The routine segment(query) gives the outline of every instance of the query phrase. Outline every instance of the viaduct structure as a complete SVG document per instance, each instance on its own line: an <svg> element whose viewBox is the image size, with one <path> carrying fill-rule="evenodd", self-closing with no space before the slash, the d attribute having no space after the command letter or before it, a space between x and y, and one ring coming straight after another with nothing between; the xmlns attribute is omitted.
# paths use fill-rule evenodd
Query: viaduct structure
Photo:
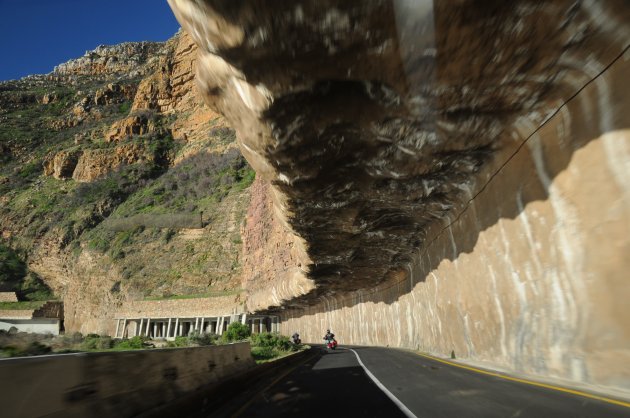
<svg viewBox="0 0 630 418"><path fill-rule="evenodd" d="M115 338L126 338L136 336L145 336L150 338L171 340L179 336L185 336L195 333L213 333L221 336L227 329L230 323L239 322L248 325L253 333L272 332L278 332L280 320L277 315L255 315L247 314L243 306L231 307L231 314L229 306L233 305L231 297L208 297L204 298L162 300L148 301L133 301L125 303L114 317L115 326L110 333Z"/></svg>
<svg viewBox="0 0 630 418"><path fill-rule="evenodd" d="M212 333L221 336L231 322L240 322L250 327L252 334L266 332L279 332L279 318L275 316L249 316L244 313L235 315L211 317L183 317L153 318L149 317L133 318L116 318L116 330L113 338L126 338L136 336L146 336L151 338L171 340L179 336L186 336L192 333Z"/></svg>

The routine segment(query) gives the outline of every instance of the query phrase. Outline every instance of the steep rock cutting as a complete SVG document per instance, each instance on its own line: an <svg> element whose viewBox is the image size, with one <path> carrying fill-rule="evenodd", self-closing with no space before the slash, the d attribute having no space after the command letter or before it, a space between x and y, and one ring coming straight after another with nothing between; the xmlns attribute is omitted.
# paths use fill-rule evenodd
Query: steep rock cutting
<svg viewBox="0 0 630 418"><path fill-rule="evenodd" d="M261 177L259 193L253 195L248 218L268 226L250 229L243 239L248 309L284 311L283 331L300 331L306 340L318 341L322 330L333 326L344 343L394 345L445 354L455 351L459 357L522 372L624 388L630 387L630 369L618 366L618 360L630 358L626 298L630 291L621 277L628 270L629 228L627 82L630 11L622 1L411 2L402 0L362 1L236 2L169 0L177 18L199 46L198 82L208 104L222 112L237 130L241 149ZM279 258L272 263L260 263L265 252Z"/></svg>
<svg viewBox="0 0 630 418"><path fill-rule="evenodd" d="M629 12L617 1L608 2L603 16L595 5L563 1L545 5L533 1L476 3L471 1L416 4L404 1L320 2L308 1L279 5L261 1L233 4L211 1L170 0L177 17L199 46L199 82L208 103L223 112L238 131L242 151L261 176L270 182L279 220L298 240L297 264L311 285L301 287L312 299L321 295L372 287L405 269L418 251L425 246L430 228L447 220L477 187L480 169L504 150L524 139L512 137L507 129L519 116L530 116L540 123L556 108L555 101L564 100L576 92L579 63L605 65L619 54ZM252 294L252 308L262 308L279 303L279 298L258 298ZM280 298L286 300L300 295L289 291Z"/></svg>

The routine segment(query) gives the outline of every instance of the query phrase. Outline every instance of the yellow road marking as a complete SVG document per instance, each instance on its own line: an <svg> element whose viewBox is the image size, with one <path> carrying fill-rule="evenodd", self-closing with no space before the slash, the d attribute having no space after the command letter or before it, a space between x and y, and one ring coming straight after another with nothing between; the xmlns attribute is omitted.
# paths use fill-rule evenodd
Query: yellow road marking
<svg viewBox="0 0 630 418"><path fill-rule="evenodd" d="M317 354L314 354L287 371L279 376L278 378L274 380L267 386L261 390L233 414L232 413L231 418L237 418L255 401L265 392L275 385L279 381L285 377L296 369L309 361L317 356Z"/></svg>
<svg viewBox="0 0 630 418"><path fill-rule="evenodd" d="M439 362L456 367L499 378L549 389L597 400L625 407L630 409L630 403L628 402L622 401L580 391L547 384L509 376L472 367L456 363L421 353L415 353L420 356Z"/></svg>

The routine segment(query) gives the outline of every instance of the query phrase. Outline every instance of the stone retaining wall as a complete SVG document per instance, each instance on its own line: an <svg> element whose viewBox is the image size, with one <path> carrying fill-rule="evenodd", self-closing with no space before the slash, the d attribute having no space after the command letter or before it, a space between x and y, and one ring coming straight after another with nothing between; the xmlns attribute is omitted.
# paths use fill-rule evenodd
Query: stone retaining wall
<svg viewBox="0 0 630 418"><path fill-rule="evenodd" d="M16 295L15 292L0 292L0 302L17 302L18 300Z"/></svg>
<svg viewBox="0 0 630 418"><path fill-rule="evenodd" d="M154 301L131 301L124 304L115 314L115 318L132 318L145 317L158 318L181 317L199 317L226 316L232 313L239 313L243 311L235 301L236 295L229 296L183 299L158 300Z"/></svg>
<svg viewBox="0 0 630 418"><path fill-rule="evenodd" d="M31 319L33 315L34 311L35 310L30 310L26 309L24 310L0 310L0 318L7 319Z"/></svg>

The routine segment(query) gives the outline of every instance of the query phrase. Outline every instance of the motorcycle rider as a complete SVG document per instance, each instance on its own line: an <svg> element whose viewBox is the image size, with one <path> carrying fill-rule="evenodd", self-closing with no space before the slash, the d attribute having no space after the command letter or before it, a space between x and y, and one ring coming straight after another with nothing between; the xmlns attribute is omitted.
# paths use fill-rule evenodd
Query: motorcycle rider
<svg viewBox="0 0 630 418"><path fill-rule="evenodd" d="M327 341L326 342L327 344L333 341L334 339L334 335L335 334L331 333L330 329L328 329L327 328L326 333L323 339Z"/></svg>
<svg viewBox="0 0 630 418"><path fill-rule="evenodd" d="M293 342L295 345L299 345L301 342L301 340L299 336L299 333L296 331L292 336Z"/></svg>

